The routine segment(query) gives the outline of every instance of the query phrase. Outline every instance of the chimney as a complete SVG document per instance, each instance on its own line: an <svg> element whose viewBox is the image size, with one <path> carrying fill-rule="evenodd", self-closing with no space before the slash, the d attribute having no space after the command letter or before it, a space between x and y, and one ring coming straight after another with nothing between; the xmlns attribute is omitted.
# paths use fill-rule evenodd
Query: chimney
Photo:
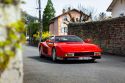
<svg viewBox="0 0 125 83"><path fill-rule="evenodd" d="M66 11L64 8L62 11L63 15Z"/></svg>
<svg viewBox="0 0 125 83"><path fill-rule="evenodd" d="M68 7L68 11L72 10L71 9L71 7Z"/></svg>

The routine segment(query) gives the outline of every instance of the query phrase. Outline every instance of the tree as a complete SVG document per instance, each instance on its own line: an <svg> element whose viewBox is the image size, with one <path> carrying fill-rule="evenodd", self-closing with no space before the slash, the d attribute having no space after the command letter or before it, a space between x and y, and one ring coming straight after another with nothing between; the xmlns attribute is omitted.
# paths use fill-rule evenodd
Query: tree
<svg viewBox="0 0 125 83"><path fill-rule="evenodd" d="M53 4L51 0L48 0L48 1L43 13L43 31L49 31L49 23L51 19L55 17L55 10L53 6Z"/></svg>
<svg viewBox="0 0 125 83"><path fill-rule="evenodd" d="M67 35L68 29L69 22L70 23L76 23L74 22L84 23L89 20L90 16L89 16L83 12L75 9L72 9L70 6L68 7L63 8L63 13L66 13L68 16L69 17L64 19L66 20L63 20L63 25L66 26L62 28L65 35L66 33ZM78 12L79 12L80 15L78 16L80 17L76 16L78 17L74 17L71 11L75 11L74 10Z"/></svg>
<svg viewBox="0 0 125 83"><path fill-rule="evenodd" d="M67 7L63 8L63 11L66 11L69 17L69 19L66 18L66 19L63 23L67 25L67 28L69 23L78 22L82 22L83 23L89 20L90 16L89 16L82 11L79 11L80 15L79 18L75 18L71 13L72 12L67 12L73 9L71 8L73 7L68 6L70 7Z"/></svg>
<svg viewBox="0 0 125 83"><path fill-rule="evenodd" d="M106 15L106 13L102 12L100 12L96 17L95 15L94 21L102 21L108 19L112 18L111 17Z"/></svg>
<svg viewBox="0 0 125 83"><path fill-rule="evenodd" d="M31 44L35 42L35 40L33 40L33 35L37 33L39 31L39 27L38 18L32 16L26 13L25 12L23 16L25 17L23 17L27 26L26 27L27 32L26 30L27 34L28 37L29 35L29 44Z"/></svg>
<svg viewBox="0 0 125 83"><path fill-rule="evenodd" d="M99 14L98 20L101 21L106 19L106 13L102 12Z"/></svg>
<svg viewBox="0 0 125 83"><path fill-rule="evenodd" d="M79 6L78 4L78 10L81 11L86 14L90 16L91 20L94 21L96 11L97 10L92 7L85 7L80 4Z"/></svg>

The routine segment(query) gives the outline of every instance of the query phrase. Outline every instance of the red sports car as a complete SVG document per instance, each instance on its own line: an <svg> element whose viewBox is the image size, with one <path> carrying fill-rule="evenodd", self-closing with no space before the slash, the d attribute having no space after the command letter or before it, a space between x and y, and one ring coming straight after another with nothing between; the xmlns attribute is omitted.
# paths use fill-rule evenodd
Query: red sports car
<svg viewBox="0 0 125 83"><path fill-rule="evenodd" d="M95 61L95 59L100 59L101 57L101 51L102 51L100 47L96 45L88 43L87 43L77 36L71 35L67 35L69 36L52 36L48 38L45 42L41 42L39 45L39 51L40 57L47 56L47 57L51 57L53 61L60 60L88 60Z"/></svg>

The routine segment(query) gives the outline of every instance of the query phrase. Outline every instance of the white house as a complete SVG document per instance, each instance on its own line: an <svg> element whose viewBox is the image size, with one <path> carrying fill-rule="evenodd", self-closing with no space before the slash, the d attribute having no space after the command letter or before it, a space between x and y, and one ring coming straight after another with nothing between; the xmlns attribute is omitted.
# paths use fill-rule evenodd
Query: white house
<svg viewBox="0 0 125 83"><path fill-rule="evenodd" d="M115 18L116 17L120 17L125 16L125 0L113 0L109 7L108 7L107 11L112 13L112 17Z"/></svg>

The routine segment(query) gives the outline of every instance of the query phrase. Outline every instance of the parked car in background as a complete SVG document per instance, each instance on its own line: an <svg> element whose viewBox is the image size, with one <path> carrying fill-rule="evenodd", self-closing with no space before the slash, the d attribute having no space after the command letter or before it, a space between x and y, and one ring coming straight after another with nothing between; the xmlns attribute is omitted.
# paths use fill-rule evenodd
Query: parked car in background
<svg viewBox="0 0 125 83"><path fill-rule="evenodd" d="M50 37L44 42L39 43L39 53L40 57L47 56L47 57L51 57L53 61L60 60L87 60L96 61L94 60L99 59L101 58L101 54L102 50L101 49L98 45L92 44L88 43L90 42L85 42L80 38L78 36L72 35L65 35L67 36L63 35L65 36L52 36Z"/></svg>
<svg viewBox="0 0 125 83"><path fill-rule="evenodd" d="M26 36L26 40L29 41L29 36Z"/></svg>

